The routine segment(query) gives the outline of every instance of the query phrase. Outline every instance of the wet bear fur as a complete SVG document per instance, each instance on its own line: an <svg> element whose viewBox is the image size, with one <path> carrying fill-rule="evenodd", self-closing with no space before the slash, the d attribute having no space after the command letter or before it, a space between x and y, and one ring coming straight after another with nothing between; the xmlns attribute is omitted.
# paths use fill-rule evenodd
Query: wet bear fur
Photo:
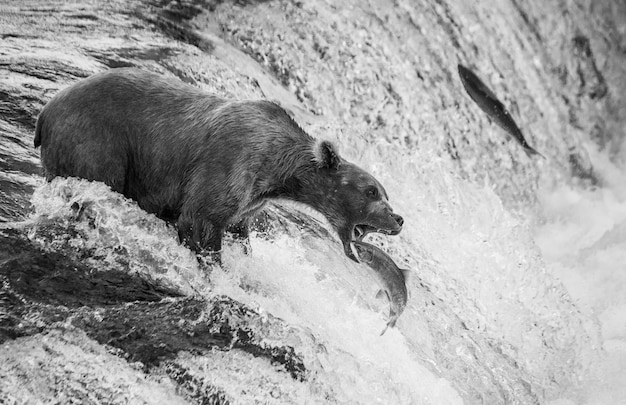
<svg viewBox="0 0 626 405"><path fill-rule="evenodd" d="M323 214L339 235L347 255L356 260L350 241L372 231L394 234L400 232L403 218L393 213L382 185L365 171L341 158L334 146L326 141L317 141L302 130L280 106L268 101L248 101L224 99L173 79L131 68L121 68L96 74L61 91L46 105L38 117L34 144L41 147L41 161L48 181L57 176L73 176L106 183L114 190L136 201L141 208L175 224L181 240L196 251L220 251L224 232L228 227L246 238L250 218L261 209L268 199L283 198L304 203Z"/></svg>

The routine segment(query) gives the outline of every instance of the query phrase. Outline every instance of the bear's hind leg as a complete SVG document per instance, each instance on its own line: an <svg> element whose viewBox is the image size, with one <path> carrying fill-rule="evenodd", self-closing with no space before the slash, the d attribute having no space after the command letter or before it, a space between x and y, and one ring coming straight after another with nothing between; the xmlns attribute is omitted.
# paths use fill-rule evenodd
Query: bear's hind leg
<svg viewBox="0 0 626 405"><path fill-rule="evenodd" d="M114 139L109 138L111 143L105 146L101 143L89 143L76 145L74 151L74 160L71 165L68 165L69 171L68 175L81 177L93 181L99 181L108 185L112 190L121 194L125 194L125 190L128 164L127 158L123 146L114 144Z"/></svg>
<svg viewBox="0 0 626 405"><path fill-rule="evenodd" d="M88 139L83 142L76 142L72 136L66 134L68 139L58 136L52 138L56 141L48 145L42 145L41 159L46 180L50 181L57 176L64 177L77 177L93 181L99 181L105 183L115 191L123 194L125 190L128 165L128 159L124 146L117 143L114 137L102 134L104 141L98 142Z"/></svg>

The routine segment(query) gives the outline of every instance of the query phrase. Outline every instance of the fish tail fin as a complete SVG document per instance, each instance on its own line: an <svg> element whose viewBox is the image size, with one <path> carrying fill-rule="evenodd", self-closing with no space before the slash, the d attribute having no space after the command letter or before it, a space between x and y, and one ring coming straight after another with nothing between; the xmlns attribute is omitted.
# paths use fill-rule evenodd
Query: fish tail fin
<svg viewBox="0 0 626 405"><path fill-rule="evenodd" d="M391 327L395 327L398 316L393 310L390 310L389 320L380 335L381 336L385 333L387 329Z"/></svg>
<svg viewBox="0 0 626 405"><path fill-rule="evenodd" d="M530 156L537 155L539 156L544 159L546 157L533 148L527 145L525 147L524 145L524 150L527 154L527 156L532 157Z"/></svg>
<svg viewBox="0 0 626 405"><path fill-rule="evenodd" d="M397 317L393 317L390 321L388 321L384 329L383 330L380 335L381 336L386 332L388 328L393 327L395 327L397 319Z"/></svg>

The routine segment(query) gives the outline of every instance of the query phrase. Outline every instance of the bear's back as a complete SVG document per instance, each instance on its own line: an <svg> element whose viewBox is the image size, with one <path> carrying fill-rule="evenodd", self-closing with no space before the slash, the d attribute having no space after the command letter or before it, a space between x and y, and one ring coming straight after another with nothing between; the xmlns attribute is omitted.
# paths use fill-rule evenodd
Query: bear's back
<svg viewBox="0 0 626 405"><path fill-rule="evenodd" d="M105 182L115 190L138 201L141 207L150 212L179 212L179 207L190 194L202 194L199 189L222 190L212 199L231 204L244 194L246 200L260 193L269 193L296 173L309 169L314 159L313 152L314 139L304 132L279 105L266 101L226 100L177 80L131 68L121 68L99 73L77 83L58 93L44 108L37 122L35 146L41 145L42 163L48 179L58 176L73 176Z"/></svg>

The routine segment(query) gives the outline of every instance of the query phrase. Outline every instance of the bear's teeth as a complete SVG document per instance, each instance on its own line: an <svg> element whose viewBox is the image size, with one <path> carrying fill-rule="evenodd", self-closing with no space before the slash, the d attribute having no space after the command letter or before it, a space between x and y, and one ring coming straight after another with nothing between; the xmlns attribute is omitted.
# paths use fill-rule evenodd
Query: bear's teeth
<svg viewBox="0 0 626 405"><path fill-rule="evenodd" d="M354 237L357 238L361 238L364 233L364 232L357 224L354 229Z"/></svg>
<svg viewBox="0 0 626 405"><path fill-rule="evenodd" d="M360 258L357 250L355 245L353 241L351 241L350 244L350 248L353 255L359 264L360 262L361 264L361 260Z"/></svg>

